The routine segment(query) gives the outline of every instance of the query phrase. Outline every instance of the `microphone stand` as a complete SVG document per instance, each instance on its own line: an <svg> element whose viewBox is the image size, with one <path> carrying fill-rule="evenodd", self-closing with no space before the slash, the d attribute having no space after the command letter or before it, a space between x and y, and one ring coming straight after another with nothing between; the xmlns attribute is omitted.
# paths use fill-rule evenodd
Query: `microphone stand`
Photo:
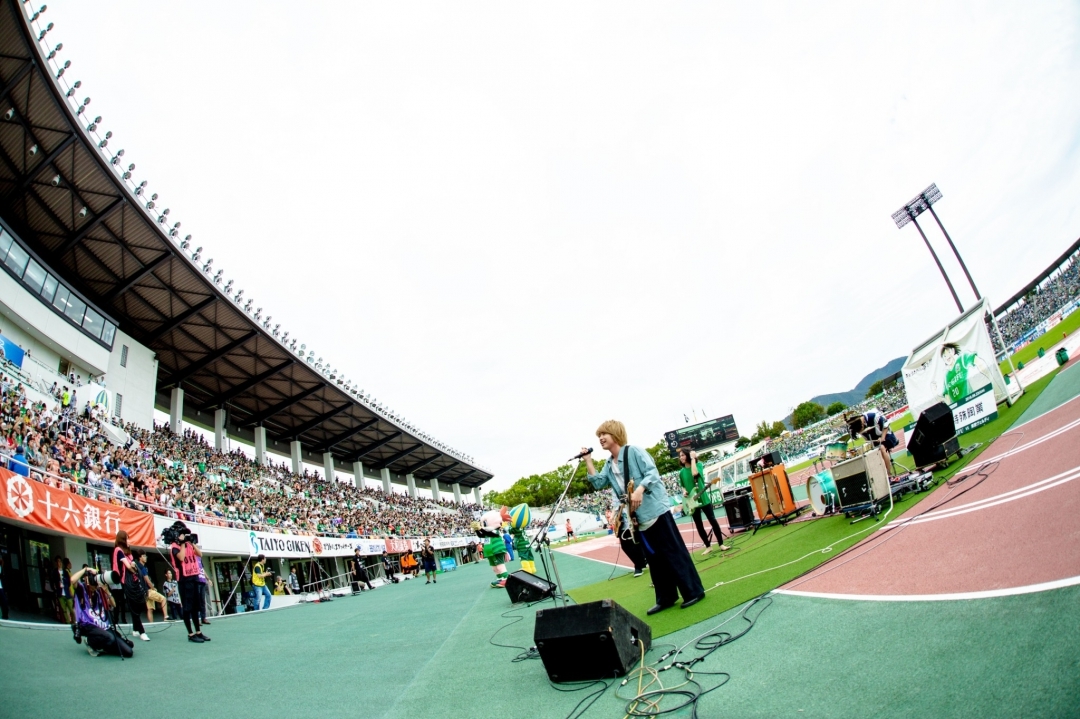
<svg viewBox="0 0 1080 719"><path fill-rule="evenodd" d="M557 500L552 506L550 513L530 543L535 546L541 557L546 579L551 582L551 576L548 571L547 561L550 560L553 571L556 588L555 599L557 603L561 599L563 608L567 606L566 598L559 575L554 555L550 549L550 542L547 537L548 529L554 516L558 513L560 507L564 501L570 486L581 464L581 459L579 458L571 473L561 494Z"/></svg>

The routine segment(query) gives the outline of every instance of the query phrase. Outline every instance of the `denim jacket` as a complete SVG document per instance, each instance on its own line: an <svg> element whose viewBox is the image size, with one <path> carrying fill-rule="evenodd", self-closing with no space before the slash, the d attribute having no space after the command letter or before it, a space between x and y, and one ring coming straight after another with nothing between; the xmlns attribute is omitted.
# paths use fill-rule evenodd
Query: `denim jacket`
<svg viewBox="0 0 1080 719"><path fill-rule="evenodd" d="M620 450L618 477L613 474L614 462L608 461L597 474L588 477L593 487L599 489L610 487L618 495L623 495L623 462L629 462L629 475L636 488L645 487L642 503L635 514L640 524L646 525L664 512L671 511L668 495L651 456L640 448L628 445Z"/></svg>

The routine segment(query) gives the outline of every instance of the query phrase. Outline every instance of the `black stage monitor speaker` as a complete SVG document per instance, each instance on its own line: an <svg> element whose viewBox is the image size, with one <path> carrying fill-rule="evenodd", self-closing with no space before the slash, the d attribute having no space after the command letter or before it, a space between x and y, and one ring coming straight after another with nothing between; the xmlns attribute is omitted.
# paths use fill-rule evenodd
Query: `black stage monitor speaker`
<svg viewBox="0 0 1080 719"><path fill-rule="evenodd" d="M530 603L538 601L551 596L556 588L554 584L542 578L523 570L519 570L510 574L507 578L505 587L512 603L525 602Z"/></svg>
<svg viewBox="0 0 1080 719"><path fill-rule="evenodd" d="M737 494L733 493L730 497L725 496L724 506L730 528L734 530L743 527L748 527L752 525L754 517L751 502L751 495L748 493Z"/></svg>
<svg viewBox="0 0 1080 719"><path fill-rule="evenodd" d="M779 451L774 450L766 453L759 457L750 460L749 465L752 472L773 467L783 463L782 457Z"/></svg>
<svg viewBox="0 0 1080 719"><path fill-rule="evenodd" d="M959 447L958 442L955 438L955 425L951 409L942 401L922 411L907 445L917 467L923 467L944 460L952 454L957 452Z"/></svg>
<svg viewBox="0 0 1080 719"><path fill-rule="evenodd" d="M556 682L570 682L611 678L625 675L641 657L643 648L646 653L651 645L651 627L610 599L537 611L534 632L534 642L551 681Z"/></svg>

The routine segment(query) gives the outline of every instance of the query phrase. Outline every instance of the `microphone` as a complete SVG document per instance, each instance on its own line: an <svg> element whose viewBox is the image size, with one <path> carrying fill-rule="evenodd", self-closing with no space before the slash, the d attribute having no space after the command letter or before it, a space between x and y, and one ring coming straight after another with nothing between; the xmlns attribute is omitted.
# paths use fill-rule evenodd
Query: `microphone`
<svg viewBox="0 0 1080 719"><path fill-rule="evenodd" d="M593 452L593 448L588 448L588 449L576 455L567 461L572 461L581 459Z"/></svg>

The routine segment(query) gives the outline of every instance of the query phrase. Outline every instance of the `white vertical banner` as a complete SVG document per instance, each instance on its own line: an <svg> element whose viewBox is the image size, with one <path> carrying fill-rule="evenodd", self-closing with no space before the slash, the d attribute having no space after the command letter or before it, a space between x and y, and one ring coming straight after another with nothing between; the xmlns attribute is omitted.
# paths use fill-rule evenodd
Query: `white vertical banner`
<svg viewBox="0 0 1080 719"><path fill-rule="evenodd" d="M927 408L939 402L944 402L952 408L957 434L971 430L997 418L997 404L1008 399L1008 388L1000 371L984 318L989 309L988 301L984 297L978 304L964 313L932 338L913 350L903 368L903 379L912 415L916 418Z"/></svg>

